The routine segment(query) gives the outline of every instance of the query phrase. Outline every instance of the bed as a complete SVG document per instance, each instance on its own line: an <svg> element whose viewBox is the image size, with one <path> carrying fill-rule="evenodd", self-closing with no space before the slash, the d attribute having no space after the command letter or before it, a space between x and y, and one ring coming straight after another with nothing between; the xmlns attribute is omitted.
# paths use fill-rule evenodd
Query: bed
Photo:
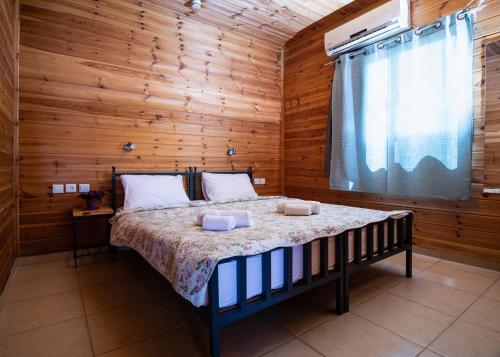
<svg viewBox="0 0 500 357"><path fill-rule="evenodd" d="M210 325L210 348L213 356L219 356L220 328L226 325L318 286L331 282L336 283L336 313L341 314L348 310L348 274L358 268L402 251L407 250L407 276L411 276L411 212L403 211L388 212L333 205L321 205L322 214L308 217L288 217L276 212L276 203L287 198L279 196L268 196L246 199L189 203L184 204L117 211L119 191L116 180L122 175L113 168L112 179L112 206L116 213L112 224L111 245L130 247L140 254L171 283L174 289L196 307L208 318ZM195 218L198 212L205 208L249 210L253 213L255 224L251 227L225 232L207 232L197 225ZM183 174L190 199L199 199L202 194L200 187L201 174L191 167ZM154 173L154 175L179 175L179 173ZM252 180L252 170L245 172Z"/></svg>

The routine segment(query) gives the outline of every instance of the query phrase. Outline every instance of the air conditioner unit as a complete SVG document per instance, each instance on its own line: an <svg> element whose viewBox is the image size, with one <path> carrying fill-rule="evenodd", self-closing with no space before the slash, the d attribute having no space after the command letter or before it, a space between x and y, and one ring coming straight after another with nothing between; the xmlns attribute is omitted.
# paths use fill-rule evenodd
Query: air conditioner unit
<svg viewBox="0 0 500 357"><path fill-rule="evenodd" d="M396 35L409 29L410 27L410 21L409 0L390 0L390 1L368 12L345 24L340 26L325 34L325 49L328 56L333 56L352 51Z"/></svg>

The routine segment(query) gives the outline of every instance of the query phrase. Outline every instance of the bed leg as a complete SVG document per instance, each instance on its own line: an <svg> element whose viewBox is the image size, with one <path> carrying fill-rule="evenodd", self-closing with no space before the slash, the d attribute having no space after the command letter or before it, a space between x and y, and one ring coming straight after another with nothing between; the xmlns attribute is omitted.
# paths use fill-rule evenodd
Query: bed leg
<svg viewBox="0 0 500 357"><path fill-rule="evenodd" d="M412 276L412 251L411 246L410 248L406 250L406 276L407 278L411 278Z"/></svg>
<svg viewBox="0 0 500 357"><path fill-rule="evenodd" d="M218 324L210 322L210 327L210 351L211 357L220 357L220 327Z"/></svg>

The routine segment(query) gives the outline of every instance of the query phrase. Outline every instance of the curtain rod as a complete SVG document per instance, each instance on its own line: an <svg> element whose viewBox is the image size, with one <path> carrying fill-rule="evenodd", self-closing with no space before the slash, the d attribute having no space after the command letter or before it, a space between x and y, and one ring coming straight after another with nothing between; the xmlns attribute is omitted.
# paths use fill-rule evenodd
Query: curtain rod
<svg viewBox="0 0 500 357"><path fill-rule="evenodd" d="M470 0L461 11L458 12L457 16L459 19L463 19L465 14L468 13L472 13L474 14L484 9L487 5L485 4L485 0L478 0L476 6L468 8L470 7L468 6L477 0ZM424 28L435 26L436 23L431 23L430 25L424 26L417 28L417 32L420 29L426 29ZM331 61L324 64L322 66L326 66L334 64L339 59L336 59Z"/></svg>

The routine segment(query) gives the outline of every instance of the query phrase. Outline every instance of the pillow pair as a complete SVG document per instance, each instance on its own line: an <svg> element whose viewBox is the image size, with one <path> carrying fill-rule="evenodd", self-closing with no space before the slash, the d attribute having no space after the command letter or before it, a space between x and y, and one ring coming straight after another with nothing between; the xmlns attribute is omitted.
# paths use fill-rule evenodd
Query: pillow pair
<svg viewBox="0 0 500 357"><path fill-rule="evenodd" d="M184 189L183 176L179 175L121 175L121 181L125 192L124 209L128 209L140 207L149 207L182 204L191 202ZM222 174L202 173L202 190L206 200L215 201L220 201L243 198L253 198L258 197L247 174Z"/></svg>

